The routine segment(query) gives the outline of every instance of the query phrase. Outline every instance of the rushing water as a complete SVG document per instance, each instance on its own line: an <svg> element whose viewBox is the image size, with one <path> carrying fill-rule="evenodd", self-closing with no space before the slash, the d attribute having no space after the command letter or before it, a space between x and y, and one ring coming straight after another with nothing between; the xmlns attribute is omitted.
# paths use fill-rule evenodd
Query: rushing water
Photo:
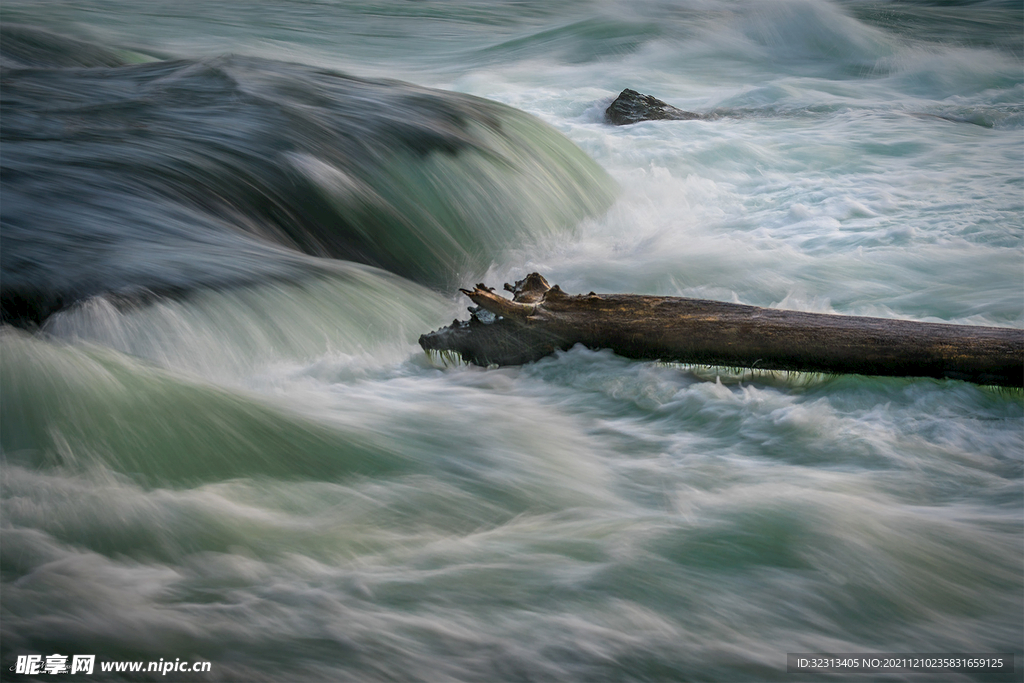
<svg viewBox="0 0 1024 683"><path fill-rule="evenodd" d="M1019 2L876 3L817 0L575 0L568 2L258 0L213 2L5 0L2 9L2 291L2 521L2 667L7 681L18 654L97 654L97 661L210 660L211 673L154 677L164 680L787 680L786 652L1015 652L1019 680L1024 649L1024 403L1021 393L949 381L759 373L634 362L582 347L520 368L447 367L423 355L414 340L464 311L457 286L512 281L535 269L567 290L683 295L794 309L1024 328L1024 15ZM627 86L713 118L611 127L602 111ZM86 680L140 678L98 671Z"/></svg>

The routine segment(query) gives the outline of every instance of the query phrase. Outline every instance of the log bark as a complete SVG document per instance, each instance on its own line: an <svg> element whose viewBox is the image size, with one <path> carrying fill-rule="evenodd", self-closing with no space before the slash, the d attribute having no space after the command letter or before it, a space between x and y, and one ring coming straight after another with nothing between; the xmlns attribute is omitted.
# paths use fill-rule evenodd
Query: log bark
<svg viewBox="0 0 1024 683"><path fill-rule="evenodd" d="M1024 387L1024 329L944 324L780 310L689 298L619 294L568 295L535 272L514 285L504 285L514 296L509 300L480 283L472 290L462 290L477 306L469 321L453 321L453 325L419 337L424 350L458 354L466 361L480 365L514 365L529 362L578 343L593 349L609 348L619 355L631 358L775 370L955 379L1009 387Z"/></svg>

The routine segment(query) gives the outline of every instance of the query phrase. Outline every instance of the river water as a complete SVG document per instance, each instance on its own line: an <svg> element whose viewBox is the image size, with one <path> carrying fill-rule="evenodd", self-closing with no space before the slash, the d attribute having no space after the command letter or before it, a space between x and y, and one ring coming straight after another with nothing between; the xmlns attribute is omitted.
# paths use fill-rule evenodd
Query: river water
<svg viewBox="0 0 1024 683"><path fill-rule="evenodd" d="M416 337L466 314L457 287L510 282L536 270L566 290L691 296L787 309L1024 328L1024 20L1020 2L839 2L831 0L273 1L5 0L3 8L3 213L2 451L2 663L7 681L18 655L96 654L95 681L137 676L100 672L99 662L209 660L212 672L154 678L227 681L654 680L788 680L786 652L1014 652L1019 673L1024 649L1024 402L1021 392L947 381L772 373L627 361L606 351L577 348L524 367L479 369L424 356ZM608 126L602 111L627 86L710 118Z"/></svg>

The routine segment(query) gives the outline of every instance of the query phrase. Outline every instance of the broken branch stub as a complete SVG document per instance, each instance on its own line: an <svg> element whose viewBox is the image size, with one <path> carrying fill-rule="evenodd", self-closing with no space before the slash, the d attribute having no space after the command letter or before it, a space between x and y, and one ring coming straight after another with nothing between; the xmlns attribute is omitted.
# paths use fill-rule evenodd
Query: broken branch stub
<svg viewBox="0 0 1024 683"><path fill-rule="evenodd" d="M470 319L419 337L424 350L458 352L465 361L480 365L514 365L529 362L579 343L593 349L608 348L628 358L775 370L956 379L1012 387L1024 387L1024 330L1005 328L943 324L790 311L688 298L618 294L567 295L535 272L512 286L504 286L515 295L509 300L481 284L472 290L461 290L478 306L496 317L492 323L482 321L474 308Z"/></svg>

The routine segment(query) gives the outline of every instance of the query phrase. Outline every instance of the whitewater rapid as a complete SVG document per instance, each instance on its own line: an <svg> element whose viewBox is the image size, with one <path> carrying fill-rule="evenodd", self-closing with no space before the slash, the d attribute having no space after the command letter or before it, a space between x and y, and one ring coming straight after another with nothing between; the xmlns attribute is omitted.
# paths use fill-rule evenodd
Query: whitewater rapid
<svg viewBox="0 0 1024 683"><path fill-rule="evenodd" d="M823 0L648 2L268 2L188 4L110 0L41 3L9 1L2 7L2 280L8 324L0 332L0 582L0 664L10 681L18 655L95 654L98 661L209 660L212 669L180 680L724 680L787 680L787 652L1011 652L1024 667L1024 404L1020 392L946 381L773 373L628 361L606 351L577 348L520 368L483 369L426 358L416 337L466 314L458 286L501 285L536 270L565 290L679 295L787 309L1024 328L1024 49L1020 3L870 3ZM612 127L602 112L627 86L710 118ZM130 675L98 672L87 680L130 680Z"/></svg>

